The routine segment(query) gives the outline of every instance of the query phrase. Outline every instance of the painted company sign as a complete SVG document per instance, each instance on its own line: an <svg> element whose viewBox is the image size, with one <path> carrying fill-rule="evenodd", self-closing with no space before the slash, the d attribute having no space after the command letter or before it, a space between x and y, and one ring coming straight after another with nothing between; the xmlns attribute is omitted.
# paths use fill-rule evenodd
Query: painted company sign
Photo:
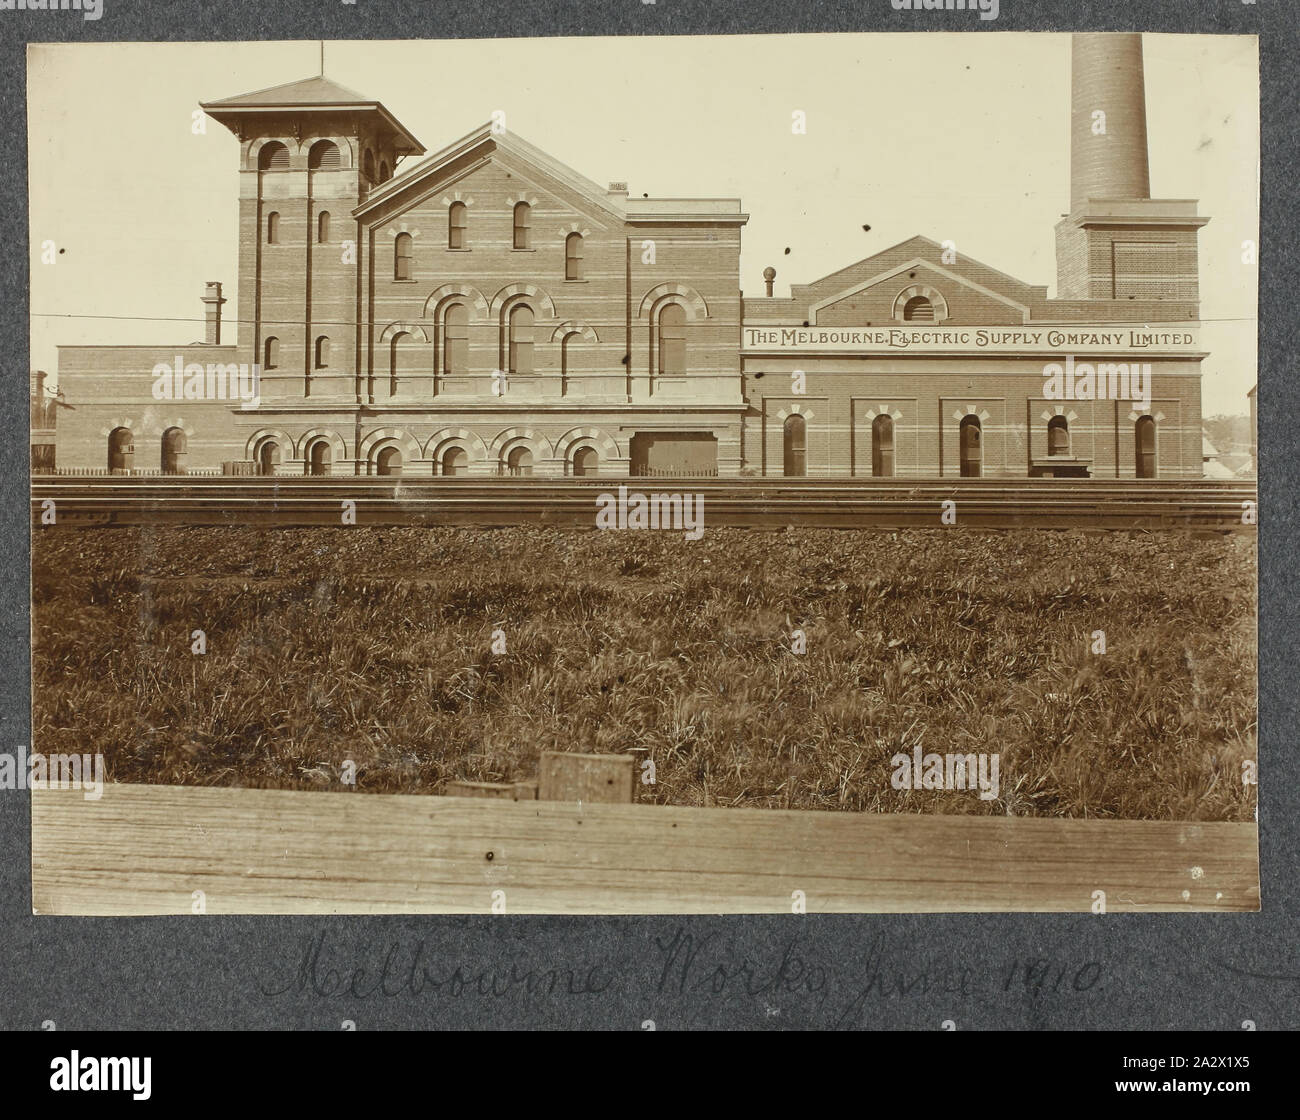
<svg viewBox="0 0 1300 1120"><path fill-rule="evenodd" d="M956 352L1073 354L1134 352L1192 355L1199 350L1199 330L1193 326L1140 326L1130 325L1075 327L1057 326L1025 327L809 327L777 325L743 326L743 351L756 353L857 352L938 354Z"/></svg>

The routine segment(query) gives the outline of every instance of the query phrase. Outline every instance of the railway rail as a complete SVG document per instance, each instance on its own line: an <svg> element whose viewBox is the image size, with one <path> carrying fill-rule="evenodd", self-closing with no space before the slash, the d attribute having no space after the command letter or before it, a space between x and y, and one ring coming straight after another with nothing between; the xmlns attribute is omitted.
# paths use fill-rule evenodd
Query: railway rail
<svg viewBox="0 0 1300 1120"><path fill-rule="evenodd" d="M101 527L140 525L260 525L275 527L340 525L343 502L355 502L356 525L451 525L493 527L525 524L594 529L599 496L627 487L629 494L693 493L704 497L703 525L775 529L787 526L896 529L940 527L944 501L953 501L956 526L1001 529L1034 527L1049 529L1254 531L1255 483L1235 480L1047 480L950 479L946 480L635 478L546 479L370 477L198 477L180 476L36 476L31 487L33 526L48 526L51 500L54 526Z"/></svg>

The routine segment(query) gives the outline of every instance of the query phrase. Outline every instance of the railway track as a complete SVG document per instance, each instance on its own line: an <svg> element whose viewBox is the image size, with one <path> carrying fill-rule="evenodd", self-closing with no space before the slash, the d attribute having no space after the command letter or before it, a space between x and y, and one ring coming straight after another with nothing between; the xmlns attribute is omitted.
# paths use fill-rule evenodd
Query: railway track
<svg viewBox="0 0 1300 1120"><path fill-rule="evenodd" d="M936 480L641 478L523 479L327 477L301 478L38 476L31 485L33 525L41 527L52 499L55 526L98 527L141 525L259 525L275 527L341 525L344 502L354 502L357 525L456 525L489 527L525 524L594 529L598 495L628 493L691 493L703 496L705 527L936 528L946 500L954 502L957 526L1002 529L1033 527L1049 529L1254 531L1254 524L1242 521L1245 504L1257 501L1254 482L1204 480L1139 482L1115 480Z"/></svg>

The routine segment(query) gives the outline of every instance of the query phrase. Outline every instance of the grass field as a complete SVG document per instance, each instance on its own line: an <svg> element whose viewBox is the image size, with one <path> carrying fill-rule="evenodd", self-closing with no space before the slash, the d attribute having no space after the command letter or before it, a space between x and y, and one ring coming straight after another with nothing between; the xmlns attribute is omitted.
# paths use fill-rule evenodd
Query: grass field
<svg viewBox="0 0 1300 1120"><path fill-rule="evenodd" d="M533 776L542 749L625 752L654 760L657 783L637 786L640 800L675 804L1124 818L1253 820L1255 788L1241 783L1242 761L1256 757L1255 540L1249 537L964 531L711 530L696 543L671 533L362 528L39 530L34 533L34 750L104 754L110 781L338 789L345 759L356 762L358 790L436 793L447 779L498 781ZM892 789L890 757L920 744L926 752L998 752L1001 796L984 802L974 792ZM793 629L807 633L807 653L792 653ZM191 653L193 630L206 632L206 654ZM1090 653L1096 630L1105 631L1106 653ZM497 629L507 651L491 652Z"/></svg>

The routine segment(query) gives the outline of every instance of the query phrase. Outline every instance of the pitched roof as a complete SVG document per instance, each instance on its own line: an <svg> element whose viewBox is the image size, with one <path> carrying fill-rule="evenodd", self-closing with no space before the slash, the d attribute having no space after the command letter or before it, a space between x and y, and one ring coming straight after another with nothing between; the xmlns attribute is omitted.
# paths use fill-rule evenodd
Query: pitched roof
<svg viewBox="0 0 1300 1120"><path fill-rule="evenodd" d="M373 209L415 182L435 173L449 163L490 142L497 147L515 155L550 175L613 216L620 218L624 217L624 208L613 200L598 184L568 167L512 132L494 133L491 123L485 123L473 131L429 156L371 192L364 203L353 212L358 216Z"/></svg>
<svg viewBox="0 0 1300 1120"><path fill-rule="evenodd" d="M371 105L379 103L321 75L205 103L204 108L307 105Z"/></svg>
<svg viewBox="0 0 1300 1120"><path fill-rule="evenodd" d="M1027 303L1045 290L963 254L951 264L942 264L946 246L923 235L918 234L836 270L807 284L792 285L792 295L809 296L820 290L838 291L841 285L856 276L873 275L877 267L885 268L897 260L919 258L931 267L947 271L966 283L986 287L1004 298L1010 297L1021 303Z"/></svg>
<svg viewBox="0 0 1300 1120"><path fill-rule="evenodd" d="M497 133L489 122L427 157L371 191L363 204L352 212L360 217L380 207L416 183L437 174L442 168L489 144L548 176L574 192L598 210L617 221L643 219L649 221L712 221L743 224L749 219L742 211L739 199L690 198L686 199L627 199L626 190L606 189L524 139L515 131Z"/></svg>
<svg viewBox="0 0 1300 1120"><path fill-rule="evenodd" d="M426 150L414 136L410 134L381 102L367 97L322 75L312 77L214 101L200 103L200 107L215 119L239 135L240 129L237 123L240 118L267 112L294 110L305 112L321 112L344 110L378 116L396 136L398 153L423 155Z"/></svg>

